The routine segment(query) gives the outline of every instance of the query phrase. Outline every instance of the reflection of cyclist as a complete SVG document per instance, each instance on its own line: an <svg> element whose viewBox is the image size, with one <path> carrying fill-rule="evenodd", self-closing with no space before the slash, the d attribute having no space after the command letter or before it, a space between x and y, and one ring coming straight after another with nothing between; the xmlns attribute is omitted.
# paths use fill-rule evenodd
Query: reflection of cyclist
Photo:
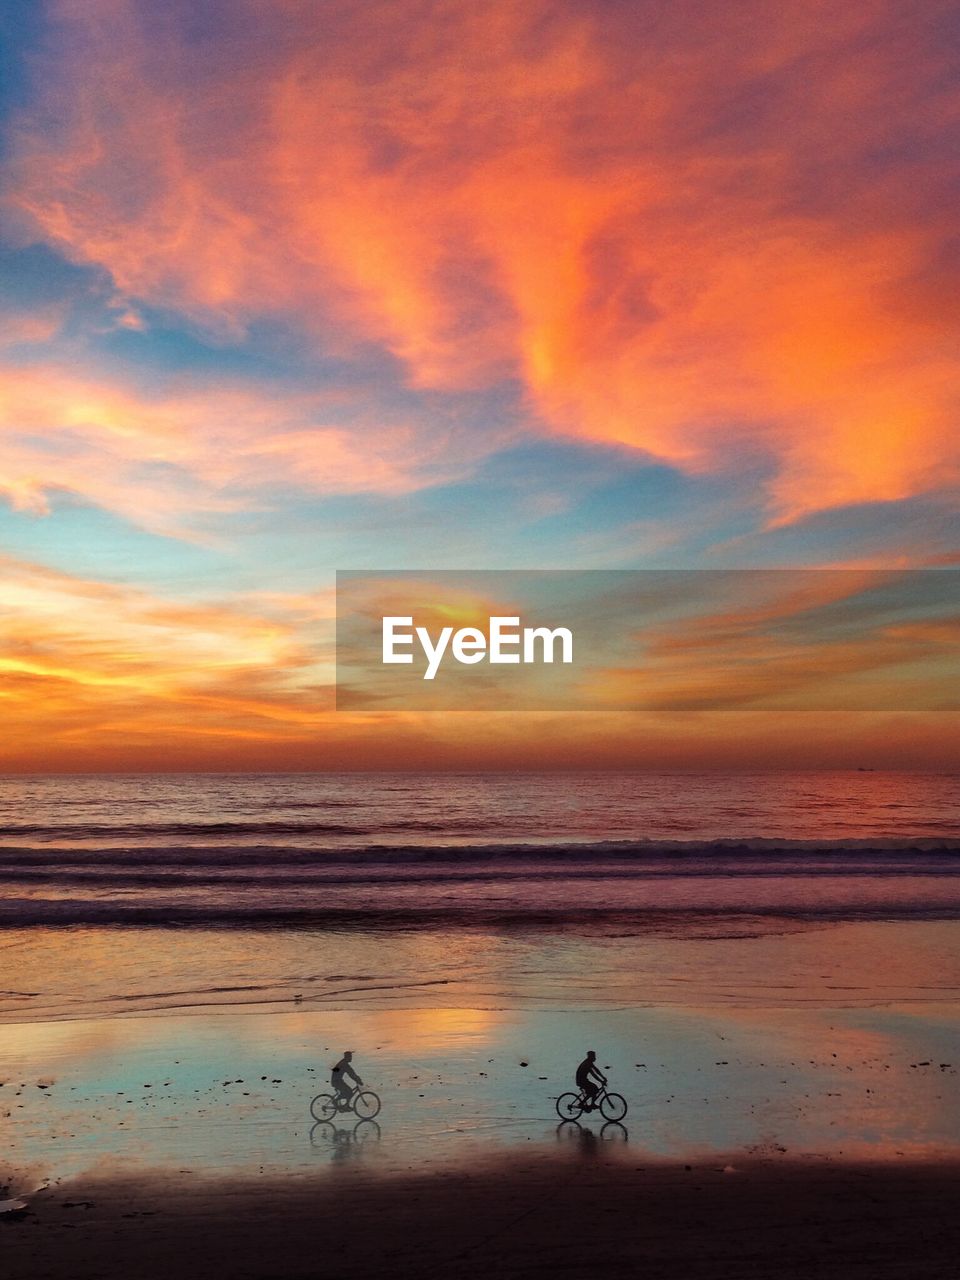
<svg viewBox="0 0 960 1280"><path fill-rule="evenodd" d="M351 1078L359 1089L363 1083L351 1065L353 1055L351 1051L345 1051L340 1061L331 1070L331 1084L334 1089L338 1102L348 1106L353 1093L353 1088L347 1081L347 1077Z"/></svg>
<svg viewBox="0 0 960 1280"><path fill-rule="evenodd" d="M599 1086L593 1082L594 1078L601 1085L606 1084L606 1079L595 1065L596 1053L591 1049L576 1070L575 1078L577 1086L581 1089L585 1097L585 1104L584 1109L588 1111L595 1109L595 1100L599 1092Z"/></svg>

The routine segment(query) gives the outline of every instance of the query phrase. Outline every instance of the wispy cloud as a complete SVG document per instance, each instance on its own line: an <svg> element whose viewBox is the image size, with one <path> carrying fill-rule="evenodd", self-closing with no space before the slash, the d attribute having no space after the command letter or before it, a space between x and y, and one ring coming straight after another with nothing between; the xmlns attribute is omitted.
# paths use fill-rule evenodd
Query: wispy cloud
<svg viewBox="0 0 960 1280"><path fill-rule="evenodd" d="M376 493L396 496L463 475L482 448L500 437L474 441L468 433L434 423L432 430L395 412L378 419L374 405L349 406L337 392L310 393L258 387L237 381L150 394L112 378L83 374L56 365L0 366L0 491L18 508L40 514L48 511L51 494L65 490L153 531L191 537L210 514L237 512L275 503L292 492L323 494Z"/></svg>
<svg viewBox="0 0 960 1280"><path fill-rule="evenodd" d="M0 627L0 671L3 677L3 713L8 745L15 740L19 751L35 750L39 742L51 755L68 743L79 750L148 739L157 748L165 731L180 735L282 741L286 734L302 735L319 725L330 706L331 653L330 602L321 595L185 604L129 587L75 577L6 557L0 561L0 590L4 604Z"/></svg>
<svg viewBox="0 0 960 1280"><path fill-rule="evenodd" d="M312 333L319 347L346 353L375 342L401 361L412 387L453 389L519 378L540 428L627 444L691 470L735 469L745 453L769 457L768 516L775 523L845 504L895 500L957 486L960 470L955 418L955 288L946 139L960 102L941 31L948 7L936 2L910 18L890 0L843 8L814 0L776 11L758 0L701 9L492 0L470 5L403 0L386 10L291 3L232 24L229 40L187 33L186 6L98 0L56 6L36 103L18 121L10 178L13 203L42 235L78 260L106 267L121 295L170 308L228 340L270 314Z"/></svg>

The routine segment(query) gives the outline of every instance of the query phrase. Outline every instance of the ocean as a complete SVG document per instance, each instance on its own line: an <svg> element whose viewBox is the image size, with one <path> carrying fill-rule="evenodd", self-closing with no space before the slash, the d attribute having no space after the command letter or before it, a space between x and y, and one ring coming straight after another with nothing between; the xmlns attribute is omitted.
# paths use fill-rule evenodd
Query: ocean
<svg viewBox="0 0 960 1280"><path fill-rule="evenodd" d="M960 781L954 776L859 772L798 775L462 774L214 775L0 778L0 926L85 925L407 925L608 923L667 917L743 916L809 919L956 918L960 912Z"/></svg>
<svg viewBox="0 0 960 1280"><path fill-rule="evenodd" d="M35 777L0 779L0 1020L22 1021L162 1011L358 1007L608 1007L613 1005L865 1003L955 997L960 988L960 787L953 776L855 772L793 775L462 774L222 775Z"/></svg>

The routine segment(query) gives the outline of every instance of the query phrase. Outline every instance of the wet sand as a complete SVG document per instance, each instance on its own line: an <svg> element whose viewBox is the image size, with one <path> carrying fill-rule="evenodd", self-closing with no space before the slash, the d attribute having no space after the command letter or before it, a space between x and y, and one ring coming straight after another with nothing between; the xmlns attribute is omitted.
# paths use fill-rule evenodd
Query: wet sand
<svg viewBox="0 0 960 1280"><path fill-rule="evenodd" d="M0 1036L0 1113L6 1162L35 1174L31 1188L43 1179L74 1178L94 1168L193 1170L195 1174L228 1179L255 1173L300 1176L360 1159L380 1173L459 1167L510 1146L520 1155L533 1148L558 1146L556 1097L572 1086L573 1069L586 1047L597 1047L602 1068L629 1103L623 1158L685 1160L736 1152L745 1158L787 1153L790 1158L948 1160L960 1155L960 1067L955 1006L929 1002L867 1010L653 1009L536 1011L453 1008L319 1011L91 1019L3 1026ZM314 1132L309 1099L328 1086L330 1065L349 1047L365 1083L381 1095L380 1130L359 1143Z"/></svg>
<svg viewBox="0 0 960 1280"><path fill-rule="evenodd" d="M204 1179L188 1174L148 1175L132 1180L90 1173L35 1194L24 1214L0 1218L0 1247L7 1279L204 1276L231 1278L429 1276L578 1276L709 1277L871 1277L953 1277L960 1243L960 1166L953 1164L851 1164L836 1162L737 1161L732 1172L719 1162L636 1164L589 1156L577 1144L563 1156L491 1159L467 1169L378 1177L362 1167L347 1167L339 1177Z"/></svg>
<svg viewBox="0 0 960 1280"><path fill-rule="evenodd" d="M466 962L467 942L418 934L376 952L379 969L358 968L351 938L341 943L337 969L284 952L291 978L321 974L330 998L297 997L238 1007L210 984L202 1007L143 1009L140 1000L64 1000L58 1016L6 1021L0 1030L0 1194L26 1197L23 1214L0 1214L0 1276L7 1280L48 1277L258 1277L503 1276L782 1277L932 1277L955 1275L960 1213L960 1063L957 1059L956 930L929 923L923 929L855 927L768 939L646 940L644 955L612 953L600 973L608 1004L565 989L567 972L584 968L583 940L555 939L520 948L514 939L471 939L475 977L457 984L443 967ZM604 1071L630 1104L624 1126L560 1125L554 1107L585 1047L596 1046ZM314 1125L309 1099L327 1086L330 1066L347 1047L384 1106L374 1124ZM150 987L185 1004L197 997L178 983L189 956L176 954ZM43 991L43 968L14 950L22 965L11 992ZM409 987L407 974L439 971L443 979Z"/></svg>

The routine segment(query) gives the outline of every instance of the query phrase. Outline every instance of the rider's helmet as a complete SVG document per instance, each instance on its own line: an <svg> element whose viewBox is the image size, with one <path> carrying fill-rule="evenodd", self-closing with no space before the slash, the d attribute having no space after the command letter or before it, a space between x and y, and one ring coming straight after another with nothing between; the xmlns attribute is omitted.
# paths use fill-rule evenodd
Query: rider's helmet
<svg viewBox="0 0 960 1280"><path fill-rule="evenodd" d="M591 1050L587 1050L586 1057L590 1059L595 1059L596 1055L595 1051Z"/></svg>
<svg viewBox="0 0 960 1280"><path fill-rule="evenodd" d="M344 1060L352 1060L353 1052L351 1051L344 1051L343 1056Z"/></svg>

